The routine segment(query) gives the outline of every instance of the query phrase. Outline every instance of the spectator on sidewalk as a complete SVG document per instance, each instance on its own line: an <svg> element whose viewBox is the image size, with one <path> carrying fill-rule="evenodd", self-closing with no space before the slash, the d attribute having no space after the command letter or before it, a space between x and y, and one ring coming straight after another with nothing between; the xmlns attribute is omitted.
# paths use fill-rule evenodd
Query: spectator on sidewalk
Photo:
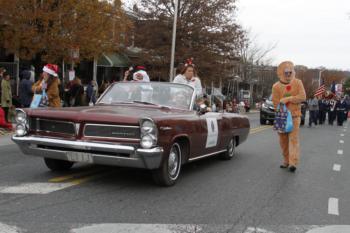
<svg viewBox="0 0 350 233"><path fill-rule="evenodd" d="M293 118L293 130L289 133L278 133L279 137L280 146L284 157L284 161L280 168L289 168L290 173L295 171L299 162L300 153L299 134L299 128L301 120L301 102L305 101L306 96L303 84L301 80L295 78L295 73L294 64L289 61L285 61L280 64L277 69L277 74L280 80L274 84L272 88L272 101L274 105L275 109L277 109L277 106L281 103L286 105L291 114Z"/></svg>
<svg viewBox="0 0 350 233"><path fill-rule="evenodd" d="M86 92L87 97L87 101L91 107L92 104L93 105L95 105L98 95L98 88L97 84L95 80L90 80L92 81L88 84Z"/></svg>
<svg viewBox="0 0 350 233"><path fill-rule="evenodd" d="M2 91L1 84L3 79L3 75L6 71L6 69L2 67L0 67L0 104L1 102L1 95Z"/></svg>
<svg viewBox="0 0 350 233"><path fill-rule="evenodd" d="M19 86L19 95L20 103L22 107L26 108L30 107L33 95L32 88L33 82L30 80L31 76L31 72L26 70L22 72L22 79Z"/></svg>
<svg viewBox="0 0 350 233"><path fill-rule="evenodd" d="M51 107L61 107L61 102L59 93L59 89L60 81L58 77L58 66L54 64L48 64L43 67L43 71L40 79L33 85L32 89L33 93L42 93L44 89L46 93L48 98L48 106Z"/></svg>
<svg viewBox="0 0 350 233"><path fill-rule="evenodd" d="M318 116L319 104L318 100L316 96L315 95L313 99L309 99L307 103L308 103L309 113L309 126L307 127L311 127L313 122L315 125L315 126L319 123L317 122Z"/></svg>
<svg viewBox="0 0 350 233"><path fill-rule="evenodd" d="M103 80L103 81L100 87L99 88L98 92L99 94L100 97L108 87L109 87L110 83L109 81Z"/></svg>
<svg viewBox="0 0 350 233"><path fill-rule="evenodd" d="M79 77L75 77L72 83L72 85L69 91L70 99L70 106L73 107L83 106L83 102L82 98L84 93L84 89L82 85L81 80Z"/></svg>
<svg viewBox="0 0 350 233"><path fill-rule="evenodd" d="M9 73L8 72L4 72L3 74L3 78L1 82L1 106L4 112L5 116L5 121L8 122L9 122L9 111L12 106L12 92L10 80L11 78Z"/></svg>

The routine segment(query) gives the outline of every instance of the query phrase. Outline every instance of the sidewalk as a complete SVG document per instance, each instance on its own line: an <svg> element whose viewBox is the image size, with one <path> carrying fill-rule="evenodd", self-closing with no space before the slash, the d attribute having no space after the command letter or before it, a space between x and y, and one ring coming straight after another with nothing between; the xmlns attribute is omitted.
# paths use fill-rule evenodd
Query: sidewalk
<svg viewBox="0 0 350 233"><path fill-rule="evenodd" d="M14 144L11 139L11 137L14 132L12 131L10 131L0 127L0 146L3 146L10 145Z"/></svg>
<svg viewBox="0 0 350 233"><path fill-rule="evenodd" d="M12 133L9 133L5 135L0 135L0 147L2 146L13 145L14 143L11 139Z"/></svg>
<svg viewBox="0 0 350 233"><path fill-rule="evenodd" d="M0 137L8 135L10 135L14 132L12 131L10 131L0 127Z"/></svg>

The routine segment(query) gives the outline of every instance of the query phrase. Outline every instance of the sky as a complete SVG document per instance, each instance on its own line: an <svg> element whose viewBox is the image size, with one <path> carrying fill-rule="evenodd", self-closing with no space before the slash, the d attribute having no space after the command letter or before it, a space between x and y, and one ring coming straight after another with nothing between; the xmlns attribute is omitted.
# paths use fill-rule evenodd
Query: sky
<svg viewBox="0 0 350 233"><path fill-rule="evenodd" d="M266 47L273 44L277 44L268 56L272 59L274 66L285 60L290 60L299 65L304 65L310 68L324 67L332 69L350 70L350 0L248 0L238 0L238 5L237 20L245 29L249 30L251 36L259 46ZM138 0L122 0L125 4L130 5Z"/></svg>
<svg viewBox="0 0 350 233"><path fill-rule="evenodd" d="M276 48L272 50L269 55L275 64L285 60L290 60L299 65L304 65L313 68L323 66L327 68L334 69L350 70L350 0L246 0L239 0L238 5L238 22L242 24L245 28L250 30L258 45L263 47L276 43Z"/></svg>

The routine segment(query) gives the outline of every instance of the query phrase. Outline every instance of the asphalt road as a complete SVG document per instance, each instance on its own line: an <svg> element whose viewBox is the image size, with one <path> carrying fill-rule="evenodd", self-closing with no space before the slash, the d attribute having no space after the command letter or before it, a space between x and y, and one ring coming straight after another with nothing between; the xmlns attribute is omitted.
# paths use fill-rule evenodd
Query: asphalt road
<svg viewBox="0 0 350 233"><path fill-rule="evenodd" d="M223 161L215 157L189 164L183 168L180 180L175 186L168 188L161 188L154 185L149 172L141 170L80 165L65 173L50 173L40 158L26 157L5 137L0 137L0 232L33 232L37 233L58 232L188 232L291 233L350 232L350 226L332 226L350 224L350 140L348 128L328 125L301 129L301 163L295 175L279 168L282 159L276 134L270 126L258 126L258 114L249 114L253 130L247 141L237 148L237 156L230 161Z"/></svg>

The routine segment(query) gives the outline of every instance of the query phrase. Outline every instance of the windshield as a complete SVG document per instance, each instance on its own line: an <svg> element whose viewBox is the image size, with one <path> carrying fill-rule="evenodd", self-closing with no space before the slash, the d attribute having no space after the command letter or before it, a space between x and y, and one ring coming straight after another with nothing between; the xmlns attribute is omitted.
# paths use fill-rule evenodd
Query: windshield
<svg viewBox="0 0 350 233"><path fill-rule="evenodd" d="M181 84L167 83L161 83L153 82L149 83L137 82L122 82L120 83L116 83L110 88L106 92L99 101L98 103L110 104L119 103L134 103L151 104L176 108L185 109L190 109L193 97L194 91L192 87L185 85Z"/></svg>

